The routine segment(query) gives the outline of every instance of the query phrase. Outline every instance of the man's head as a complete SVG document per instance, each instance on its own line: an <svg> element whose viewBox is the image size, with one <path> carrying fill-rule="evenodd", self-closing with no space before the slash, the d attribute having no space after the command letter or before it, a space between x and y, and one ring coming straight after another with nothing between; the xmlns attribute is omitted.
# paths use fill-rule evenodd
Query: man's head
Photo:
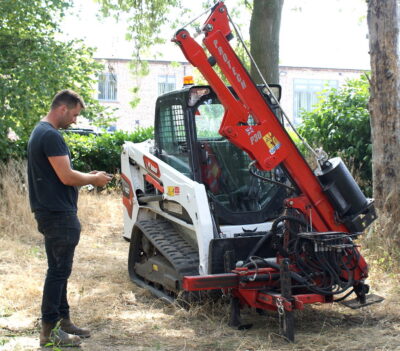
<svg viewBox="0 0 400 351"><path fill-rule="evenodd" d="M65 129L69 127L69 125L75 123L78 116L81 110L85 108L85 104L82 98L75 92L71 90L67 89L68 90L63 90L57 93L53 99L51 106L51 113L55 115L57 119L57 127Z"/></svg>
<svg viewBox="0 0 400 351"><path fill-rule="evenodd" d="M69 89L67 89L59 92L55 95L52 102L51 107L52 110L62 105L66 105L69 109L71 109L75 107L79 104L82 110L83 109L85 108L85 104L82 98L75 92Z"/></svg>

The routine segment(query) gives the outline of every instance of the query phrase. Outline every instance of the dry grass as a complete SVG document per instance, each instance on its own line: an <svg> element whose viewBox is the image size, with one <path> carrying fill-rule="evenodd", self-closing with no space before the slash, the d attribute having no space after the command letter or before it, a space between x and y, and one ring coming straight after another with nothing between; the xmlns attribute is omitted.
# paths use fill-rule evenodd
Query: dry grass
<svg viewBox="0 0 400 351"><path fill-rule="evenodd" d="M287 344L278 334L278 320L275 313L260 316L249 310L243 312L244 321L255 324L249 331L238 331L227 327L228 305L222 302L194 307L188 311L176 306L166 305L130 282L127 273L128 244L122 238L122 209L119 195L105 194L81 194L79 206L83 230L80 244L77 249L73 273L69 283L70 301L73 319L92 328L93 337L87 340L80 349L86 351L119 350L234 350L238 351L287 350L400 350L400 293L398 275L376 270L372 271L370 282L377 293L387 298L383 303L360 310L353 311L339 305L312 306L296 314L296 344ZM46 266L42 237L36 230L36 225L28 208L25 190L17 180L24 171L20 165L14 164L1 176L0 231L0 350L38 350L38 319L40 315L41 292Z"/></svg>
<svg viewBox="0 0 400 351"><path fill-rule="evenodd" d="M400 273L400 264L399 266L400 258L400 208L397 208L397 215L388 216L388 215L379 214L378 219L370 228L364 241L368 251L375 264L380 266L385 270L393 273Z"/></svg>

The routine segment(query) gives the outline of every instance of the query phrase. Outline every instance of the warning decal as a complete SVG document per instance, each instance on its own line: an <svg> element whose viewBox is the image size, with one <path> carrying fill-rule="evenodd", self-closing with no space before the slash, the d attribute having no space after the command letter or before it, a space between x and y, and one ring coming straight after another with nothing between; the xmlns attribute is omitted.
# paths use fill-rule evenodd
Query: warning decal
<svg viewBox="0 0 400 351"><path fill-rule="evenodd" d="M168 186L167 189L167 195L172 196L180 195L180 187L172 186Z"/></svg>
<svg viewBox="0 0 400 351"><path fill-rule="evenodd" d="M273 154L280 148L281 144L275 136L270 132L267 133L267 134L263 136L263 140L264 140L266 144L269 149L269 153L272 155Z"/></svg>

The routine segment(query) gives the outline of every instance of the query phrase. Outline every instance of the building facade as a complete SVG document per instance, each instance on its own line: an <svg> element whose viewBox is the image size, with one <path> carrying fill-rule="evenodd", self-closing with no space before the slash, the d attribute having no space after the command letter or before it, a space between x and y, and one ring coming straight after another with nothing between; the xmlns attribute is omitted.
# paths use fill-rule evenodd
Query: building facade
<svg viewBox="0 0 400 351"><path fill-rule="evenodd" d="M130 68L131 60L125 59L101 59L105 67L104 73L99 77L97 97L101 103L113 109L117 120L113 129L131 131L138 127L145 127L152 126L154 121L155 105L157 97L162 94L180 88L183 83L183 77L187 75L193 75L193 67L187 62L177 62L152 60L148 61L149 74L138 78L133 75ZM350 69L323 68L280 66L280 84L282 88L281 106L295 125L301 123L300 116L301 110L311 111L319 96L326 88L339 88L346 80L360 77L364 70ZM133 108L131 102L139 96L139 101ZM137 96L132 92L138 88Z"/></svg>
<svg viewBox="0 0 400 351"><path fill-rule="evenodd" d="M102 75L100 75L97 88L97 98L104 105L114 110L114 115L117 119L113 129L131 131L138 127L145 127L152 126L154 122L155 105L157 97L163 93L177 89L181 87L183 83L183 76L192 74L192 66L187 62L155 61L148 61L148 66L149 74L139 77L135 76L130 68L131 60L125 59L100 59L104 63L105 69ZM132 108L132 101L138 101ZM137 89L137 93L133 92Z"/></svg>
<svg viewBox="0 0 400 351"><path fill-rule="evenodd" d="M311 111L318 100L318 96L325 90L331 88L338 88L344 84L346 80L359 78L366 71L355 69L323 68L303 67L281 66L279 69L280 83L282 90L281 104L285 112L297 126L301 121L300 116L301 110Z"/></svg>

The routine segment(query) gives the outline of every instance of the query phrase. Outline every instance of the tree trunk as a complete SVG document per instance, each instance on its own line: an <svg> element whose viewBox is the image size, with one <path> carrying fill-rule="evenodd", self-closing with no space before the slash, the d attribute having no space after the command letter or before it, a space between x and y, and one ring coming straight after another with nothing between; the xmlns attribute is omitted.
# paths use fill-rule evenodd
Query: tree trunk
<svg viewBox="0 0 400 351"><path fill-rule="evenodd" d="M397 0L368 0L368 18L371 64L371 80L369 109L371 116L372 142L373 148L372 158L373 178L373 190L377 208L383 213L394 215L399 211L400 197L400 99L399 54L398 50L399 20L399 6Z"/></svg>
<svg viewBox="0 0 400 351"><path fill-rule="evenodd" d="M281 16L282 9L284 0L254 0L251 20L250 25L250 31L251 53L267 83L279 83L279 39ZM257 84L263 82L253 64L251 66L251 75Z"/></svg>

